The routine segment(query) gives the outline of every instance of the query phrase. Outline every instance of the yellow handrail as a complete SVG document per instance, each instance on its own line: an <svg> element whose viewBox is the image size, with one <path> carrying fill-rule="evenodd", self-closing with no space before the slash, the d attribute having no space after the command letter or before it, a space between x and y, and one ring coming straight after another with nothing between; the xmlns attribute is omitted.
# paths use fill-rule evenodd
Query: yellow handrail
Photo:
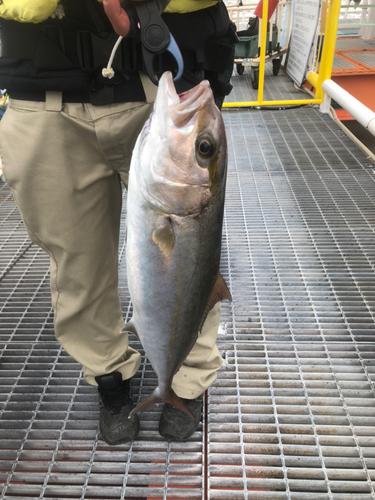
<svg viewBox="0 0 375 500"><path fill-rule="evenodd" d="M297 100L282 100L266 101L258 102L260 101L238 102L228 102L222 106L227 108L242 107L246 107L269 106L273 106L280 107L292 105L304 105L318 103L322 101L315 99L301 99Z"/></svg>
<svg viewBox="0 0 375 500"><path fill-rule="evenodd" d="M259 80L258 101L261 106L263 101L264 79L265 66L266 46L267 40L268 8L269 0L263 0L262 13L262 19L258 21L260 22L261 36L260 58L259 71ZM270 30L270 39L272 36L272 30Z"/></svg>
<svg viewBox="0 0 375 500"><path fill-rule="evenodd" d="M307 80L315 89L315 98L311 99L283 100L263 101L264 81L264 76L266 53L267 21L265 21L261 22L261 46L259 64L259 73L258 98L256 101L240 102L224 102L223 108L246 107L269 106L281 106L298 105L319 104L323 102L324 93L322 89L322 85L323 81L331 77L339 19L341 0L329 0L326 5L327 11L326 17L323 48L321 55L319 71L310 72L307 76ZM268 8L268 0L263 0L262 19L267 20Z"/></svg>

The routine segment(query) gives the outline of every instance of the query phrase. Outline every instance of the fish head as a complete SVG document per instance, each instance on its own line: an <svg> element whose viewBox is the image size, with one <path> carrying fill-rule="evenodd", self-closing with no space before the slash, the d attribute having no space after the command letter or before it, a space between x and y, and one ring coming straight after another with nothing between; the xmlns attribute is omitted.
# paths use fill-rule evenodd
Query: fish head
<svg viewBox="0 0 375 500"><path fill-rule="evenodd" d="M160 80L153 112L141 135L139 156L140 160L138 180L144 197L152 206L166 214L181 216L198 215L214 200L220 197L226 173L227 151L225 130L221 113L215 104L213 94L208 81L202 81L194 88L182 94L178 95L175 89L171 73L166 71Z"/></svg>

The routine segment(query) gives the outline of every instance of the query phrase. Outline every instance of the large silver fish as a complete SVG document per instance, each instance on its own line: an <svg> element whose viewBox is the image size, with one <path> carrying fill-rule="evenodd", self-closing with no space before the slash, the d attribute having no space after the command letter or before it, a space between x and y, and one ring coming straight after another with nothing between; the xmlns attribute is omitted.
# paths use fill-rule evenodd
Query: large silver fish
<svg viewBox="0 0 375 500"><path fill-rule="evenodd" d="M133 410L132 415L156 402L167 402L181 409L195 419L171 387L172 380L194 344L210 309L220 300L232 298L219 271L227 162L227 148L225 130L221 114L215 104L209 83L204 81L186 93L177 96L171 74L167 72L161 77L153 112L140 134L133 152L129 178L127 206L127 240L126 249L128 284L133 307L133 318L124 330L134 332L139 338L158 377L158 386L150 396Z"/></svg>

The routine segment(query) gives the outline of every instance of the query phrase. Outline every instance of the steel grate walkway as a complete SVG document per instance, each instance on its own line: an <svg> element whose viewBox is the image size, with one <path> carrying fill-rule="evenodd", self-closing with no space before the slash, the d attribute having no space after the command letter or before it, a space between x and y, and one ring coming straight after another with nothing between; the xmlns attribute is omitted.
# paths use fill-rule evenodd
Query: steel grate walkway
<svg viewBox="0 0 375 500"><path fill-rule="evenodd" d="M322 500L375 500L375 235L375 166L333 121L311 107L284 111L224 110L228 136L230 161L223 241L222 272L233 293L233 303L222 302L222 322L218 343L225 362L205 400L205 419L188 443L166 443L157 432L161 408L156 406L141 414L141 433L135 442L111 448L97 438L97 392L82 379L80 368L60 347L53 337L53 321L48 288L48 259L36 246L30 244L7 186L0 183L0 499L201 500ZM135 398L143 399L157 384L151 366L144 359L133 388ZM131 315L124 258L120 261L120 293L125 317ZM237 96L246 92L246 79L233 76ZM267 88L286 81L280 75ZM132 345L140 349L139 343L133 338Z"/></svg>

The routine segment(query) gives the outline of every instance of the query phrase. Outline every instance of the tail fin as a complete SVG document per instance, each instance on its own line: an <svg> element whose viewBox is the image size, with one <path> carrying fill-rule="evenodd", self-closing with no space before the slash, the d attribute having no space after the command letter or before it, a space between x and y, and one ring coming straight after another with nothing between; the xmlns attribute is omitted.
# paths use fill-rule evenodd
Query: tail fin
<svg viewBox="0 0 375 500"><path fill-rule="evenodd" d="M156 403L167 403L171 405L176 407L185 413L196 423L196 418L179 397L175 393L171 388L166 394L162 394L158 386L152 394L143 401L134 409L133 409L129 415L129 418L141 411Z"/></svg>

